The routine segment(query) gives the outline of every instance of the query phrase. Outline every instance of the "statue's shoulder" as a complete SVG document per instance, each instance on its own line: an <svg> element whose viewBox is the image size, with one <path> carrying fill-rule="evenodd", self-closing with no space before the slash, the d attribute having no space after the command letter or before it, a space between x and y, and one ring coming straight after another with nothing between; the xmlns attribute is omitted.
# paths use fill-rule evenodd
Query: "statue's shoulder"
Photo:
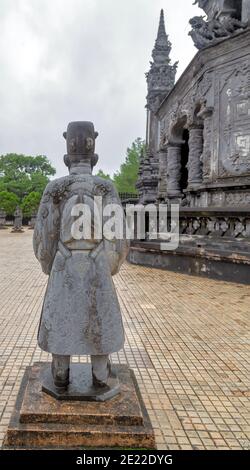
<svg viewBox="0 0 250 470"><path fill-rule="evenodd" d="M53 180L48 183L45 189L43 197L44 202L49 202L49 199L53 199L53 201L57 203L65 194L72 183L72 179L68 176L64 176Z"/></svg>
<svg viewBox="0 0 250 470"><path fill-rule="evenodd" d="M65 177L62 177L54 179L48 183L45 189L46 194L47 193L54 190L55 189L64 186L67 182L69 178L68 176L63 176Z"/></svg>
<svg viewBox="0 0 250 470"><path fill-rule="evenodd" d="M112 181L108 180L106 180L98 176L94 175L94 191L96 195L102 195L102 196L115 193L115 187Z"/></svg>

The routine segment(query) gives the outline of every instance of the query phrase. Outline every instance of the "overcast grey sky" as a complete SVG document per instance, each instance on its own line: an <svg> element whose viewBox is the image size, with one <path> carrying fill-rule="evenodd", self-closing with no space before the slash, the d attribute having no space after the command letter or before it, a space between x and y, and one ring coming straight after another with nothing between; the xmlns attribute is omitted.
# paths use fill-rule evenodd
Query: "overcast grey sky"
<svg viewBox="0 0 250 470"><path fill-rule="evenodd" d="M65 142L62 136L68 122L75 120L92 120L99 133L96 150L99 155L99 167L110 173L118 169L126 153L126 149L137 136L145 137L145 103L146 89L145 74L148 70L158 26L160 9L164 8L167 33L173 45L171 57L173 62L179 60L178 76L182 73L196 52L191 39L188 35L190 28L188 22L191 17L203 12L192 4L194 0L0 0L0 107L0 154L13 152L31 155L46 154L57 170L58 177L65 173L63 158L65 151Z"/></svg>

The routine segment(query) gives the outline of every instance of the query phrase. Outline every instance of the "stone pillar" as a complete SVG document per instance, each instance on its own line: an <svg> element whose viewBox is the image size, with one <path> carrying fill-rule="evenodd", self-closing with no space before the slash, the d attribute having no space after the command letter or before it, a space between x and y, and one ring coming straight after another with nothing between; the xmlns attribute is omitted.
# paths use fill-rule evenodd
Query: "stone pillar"
<svg viewBox="0 0 250 470"><path fill-rule="evenodd" d="M250 24L250 4L249 0L242 0L242 22Z"/></svg>
<svg viewBox="0 0 250 470"><path fill-rule="evenodd" d="M213 107L207 107L202 109L198 115L200 117L204 120L203 140L204 142L203 148L203 152L201 156L202 168L203 177L203 181L209 180L211 176L211 158L212 152L211 154L212 140L212 123Z"/></svg>
<svg viewBox="0 0 250 470"><path fill-rule="evenodd" d="M171 143L168 145L167 162L167 196L171 198L177 197L181 197L180 179L181 181L181 147L183 142L177 143Z"/></svg>
<svg viewBox="0 0 250 470"><path fill-rule="evenodd" d="M158 196L158 200L162 201L166 199L167 191L167 147L163 148L161 148L159 152L159 177Z"/></svg>
<svg viewBox="0 0 250 470"><path fill-rule="evenodd" d="M203 151L203 126L193 125L189 129L189 147L188 170L188 189L198 188L202 182L202 163L201 158Z"/></svg>

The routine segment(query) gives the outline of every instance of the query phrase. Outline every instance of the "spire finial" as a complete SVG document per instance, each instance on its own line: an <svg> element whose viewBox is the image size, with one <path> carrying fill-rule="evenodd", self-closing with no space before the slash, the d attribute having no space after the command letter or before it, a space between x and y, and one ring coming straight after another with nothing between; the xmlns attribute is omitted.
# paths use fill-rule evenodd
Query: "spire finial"
<svg viewBox="0 0 250 470"><path fill-rule="evenodd" d="M161 8L160 17L158 32L157 39L158 39L163 36L166 36L165 23L164 14L164 10L162 9Z"/></svg>
<svg viewBox="0 0 250 470"><path fill-rule="evenodd" d="M171 44L166 33L165 24L164 14L164 10L162 8L160 14L160 18L157 37L155 42L155 46L152 53L152 56L155 62L161 61L165 61L169 56L171 49Z"/></svg>
<svg viewBox="0 0 250 470"><path fill-rule="evenodd" d="M150 109L157 108L163 99L174 86L177 64L171 65L170 54L172 45L171 44L166 33L164 15L164 10L161 8L157 37L154 48L152 52L153 61L151 63L150 71L146 74L148 87L147 105Z"/></svg>

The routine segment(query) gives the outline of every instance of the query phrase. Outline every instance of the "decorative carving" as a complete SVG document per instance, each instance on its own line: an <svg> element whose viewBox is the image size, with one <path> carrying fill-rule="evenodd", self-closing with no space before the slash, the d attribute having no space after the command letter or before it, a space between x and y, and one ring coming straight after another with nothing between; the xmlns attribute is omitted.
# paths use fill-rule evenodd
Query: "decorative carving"
<svg viewBox="0 0 250 470"><path fill-rule="evenodd" d="M167 147L163 147L159 152L159 173L158 194L158 200L165 200L165 198L167 190Z"/></svg>
<svg viewBox="0 0 250 470"><path fill-rule="evenodd" d="M235 192L227 192L225 196L227 206L243 206L250 205L250 193L240 192L239 193Z"/></svg>
<svg viewBox="0 0 250 470"><path fill-rule="evenodd" d="M249 24L250 22L250 4L249 0L242 0L242 21Z"/></svg>
<svg viewBox="0 0 250 470"><path fill-rule="evenodd" d="M187 216L181 215L180 218L180 233L183 235L204 235L212 237L225 237L233 239L238 238L250 238L250 218L242 216L239 217L235 216L231 216L221 217L220 215L216 216L197 216L185 215Z"/></svg>
<svg viewBox="0 0 250 470"><path fill-rule="evenodd" d="M77 121L69 124L66 135L68 154L65 162L69 168L70 176L63 177L49 183L44 193L38 212L33 241L35 254L41 265L43 272L50 276L44 300L38 334L38 343L42 350L52 353L52 378L48 375L50 387L43 376L43 391L53 390L54 396L62 398L62 393L67 393L67 398L75 399L75 386L67 390L69 382L70 355L91 354L92 370L89 393L90 400L98 400L98 390L106 388L114 396L119 390L112 390L113 376L109 362L109 353L123 348L124 338L121 315L117 297L113 285L112 276L117 273L127 254L127 243L125 239L113 239L112 242L103 236L97 235L93 229L88 236L82 232L79 237L72 229L78 215L71 210L80 202L87 204L92 218L97 218L101 228L103 224L101 214L95 214L94 201L96 194L103 195L103 208L109 204L114 204L122 209L121 203L112 182L104 180L97 176L92 176L92 167L95 160L94 147L94 139L97 135L93 123ZM84 217L83 227L91 221ZM87 145L89 152L80 153ZM16 212L15 217L20 217L20 213ZM83 399L79 393L77 399ZM72 141L77 146L72 146Z"/></svg>
<svg viewBox="0 0 250 470"><path fill-rule="evenodd" d="M155 113L161 102L174 86L178 62L171 66L169 57L172 46L169 40L165 29L164 12L161 10L160 20L156 42L152 53L153 61L149 64L151 65L150 70L146 75L148 88L147 103L148 109Z"/></svg>
<svg viewBox="0 0 250 470"><path fill-rule="evenodd" d="M200 185L202 181L202 166L201 157L203 150L203 127L192 126L189 130L189 148L188 171L188 181L189 187L195 187Z"/></svg>
<svg viewBox="0 0 250 470"><path fill-rule="evenodd" d="M181 172L181 144L176 144L174 145L172 144L168 146L167 167L167 197L177 197L181 196L180 186Z"/></svg>
<svg viewBox="0 0 250 470"><path fill-rule="evenodd" d="M202 154L200 158L202 163L202 170L203 178L204 180L209 179L209 178L211 174L211 149L212 141L211 143L212 131L212 122L213 108L204 106L201 110L199 114L199 115L203 120L203 142L204 140L203 150Z"/></svg>
<svg viewBox="0 0 250 470"><path fill-rule="evenodd" d="M219 99L220 107L220 130L219 153L219 177L226 177L236 175L250 174L250 68L250 61L245 61L241 63L238 63L236 67L231 67L222 74L220 78L220 95Z"/></svg>
<svg viewBox="0 0 250 470"><path fill-rule="evenodd" d="M197 108L205 106L208 93L212 86L213 82L213 76L212 72L206 72L194 85L192 89L187 92L185 96L181 99L177 100L169 110L167 114L161 122L160 127L160 138L161 136L160 145L162 146L166 145L171 139L172 130L176 125L180 121L186 117L186 121L187 127L191 126L195 122L197 125L197 117L200 118L199 113L196 117L195 114Z"/></svg>
<svg viewBox="0 0 250 470"><path fill-rule="evenodd" d="M138 179L136 185L137 190L138 188L139 196L139 203L148 203L155 202L157 198L158 187L159 177L159 159L155 158L151 151L149 147L146 150L145 155L142 154L140 166Z"/></svg>
<svg viewBox="0 0 250 470"><path fill-rule="evenodd" d="M142 155L141 158L138 179L136 186L139 193L139 202L144 203L155 202L158 193L159 181L159 157L157 153L158 147L158 130L159 122L155 114L164 98L167 96L174 86L177 67L177 63L171 66L170 55L172 45L169 40L165 29L164 12L161 10L158 32L154 48L152 54L153 60L151 63L150 71L146 74L148 90L147 101L148 124L147 137L147 145L146 156Z"/></svg>
<svg viewBox="0 0 250 470"><path fill-rule="evenodd" d="M234 18L230 17L225 17L221 20L213 19L209 21L205 21L200 15L200 17L196 16L189 21L193 29L189 33L193 40L194 44L197 49L202 49L212 44L215 44L226 38L230 37L237 32L243 31L247 26L240 21Z"/></svg>

